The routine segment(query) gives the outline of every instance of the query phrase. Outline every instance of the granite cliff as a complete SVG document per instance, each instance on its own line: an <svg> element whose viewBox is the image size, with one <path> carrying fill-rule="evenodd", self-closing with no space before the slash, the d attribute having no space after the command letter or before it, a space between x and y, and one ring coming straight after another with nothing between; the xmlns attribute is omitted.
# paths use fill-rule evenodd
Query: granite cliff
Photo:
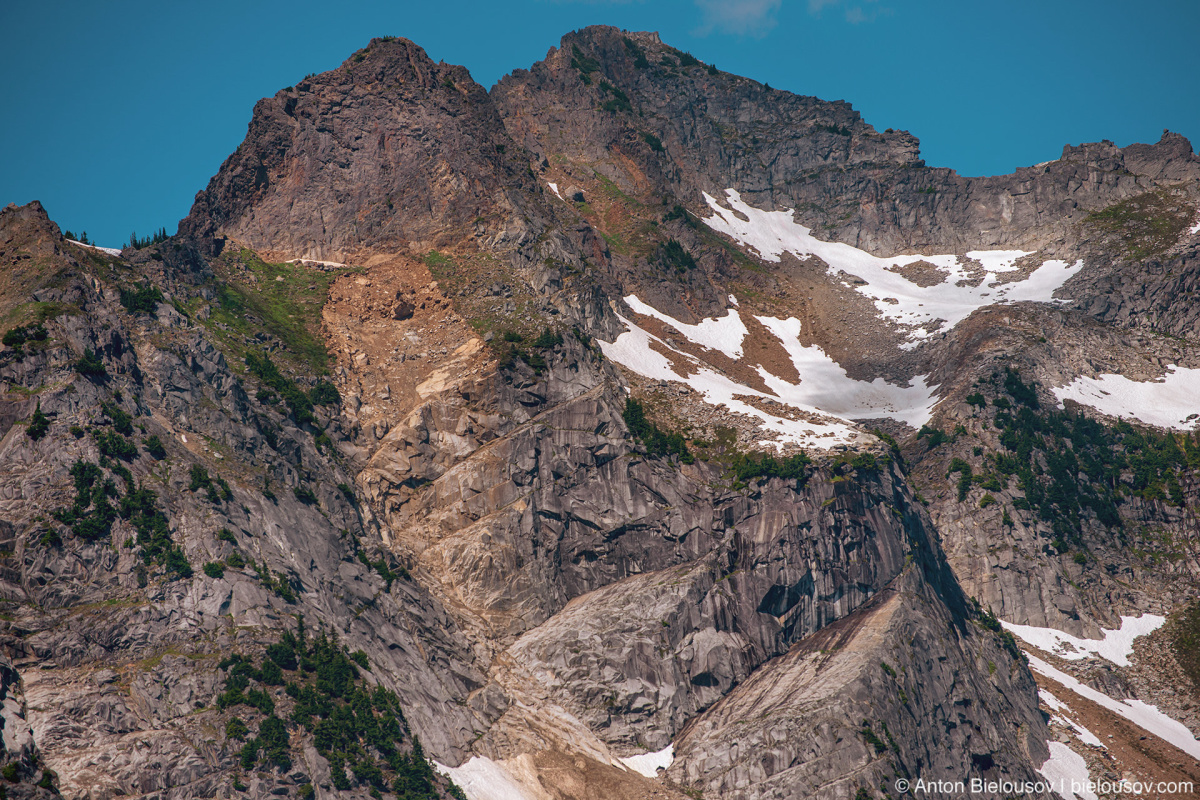
<svg viewBox="0 0 1200 800"><path fill-rule="evenodd" d="M0 404L4 742L6 791L29 797L361 796L506 798L675 797L898 797L903 780L1038 781L1088 742L1046 701L1046 674L1003 625L1036 625L1088 638L1146 611L1173 617L1129 663L1039 653L1100 692L1148 701L1196 731L1194 688L1170 683L1187 672L1188 603L1196 596L1195 468L1187 419L1122 422L1069 387L1114 373L1147 386L1196 365L1192 306L1200 159L1173 133L1154 145L1065 147L1062 159L1005 176L975 179L924 166L913 135L872 129L849 105L789 94L713 68L649 35L599 27L568 34L546 59L484 91L463 68L435 63L407 39L377 38L333 71L309 77L257 104L247 134L168 241L113 253L67 241L38 204L0 211L0 310L7 318ZM1093 776L1137 767L1145 736L1116 724L1109 750L1085 750ZM1200 777L1194 754L1169 741L1154 756L1183 777Z"/></svg>

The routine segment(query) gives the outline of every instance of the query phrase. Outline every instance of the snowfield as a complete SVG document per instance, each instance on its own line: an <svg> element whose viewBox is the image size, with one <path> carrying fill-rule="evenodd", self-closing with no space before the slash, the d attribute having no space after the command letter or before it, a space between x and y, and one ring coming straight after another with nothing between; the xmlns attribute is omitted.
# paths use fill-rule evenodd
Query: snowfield
<svg viewBox="0 0 1200 800"><path fill-rule="evenodd" d="M678 352L628 319L617 316L629 328L612 343L597 340L605 356L636 373L654 380L681 382L695 390L709 403L715 406L725 405L730 411L758 418L765 429L777 433L782 441L825 449L855 440L853 428L846 423L834 420L824 423L794 421L766 413L735 397L735 395L765 397L763 393L738 383L704 366L695 358ZM674 372L669 359L651 348L651 341L675 354L677 361L689 365L684 376Z"/></svg>
<svg viewBox="0 0 1200 800"><path fill-rule="evenodd" d="M120 256L121 252L121 248L115 248L103 247L84 243L74 240L69 239L66 241L79 246L97 250L115 256Z"/></svg>
<svg viewBox="0 0 1200 800"><path fill-rule="evenodd" d="M886 417L898 420L918 429L929 420L937 400L934 387L926 383L925 376L917 376L909 388L887 383L880 377L869 383L853 379L818 346L805 346L799 343L801 324L796 318L780 319L755 316L757 320L781 341L801 379L800 385L794 385L771 374L761 367L757 370L766 384L783 402L800 408L808 406L845 419L860 419Z"/></svg>
<svg viewBox="0 0 1200 800"><path fill-rule="evenodd" d="M1038 771L1047 779L1065 800L1098 800L1096 795L1085 788L1090 781L1090 776L1085 760L1066 745L1059 742L1047 742L1051 756ZM1072 791L1072 787L1081 787L1078 794Z"/></svg>
<svg viewBox="0 0 1200 800"><path fill-rule="evenodd" d="M656 778L659 770L669 768L674 759L673 754L673 744L659 751L619 759L620 762L630 769L647 777Z"/></svg>
<svg viewBox="0 0 1200 800"><path fill-rule="evenodd" d="M1073 677L1062 672L1035 656L1027 653L1031 669L1073 691L1080 696L1092 701L1195 758L1200 759L1200 744L1187 727L1160 711L1154 706L1137 699L1116 700L1082 683Z"/></svg>
<svg viewBox="0 0 1200 800"><path fill-rule="evenodd" d="M639 314L657 319L676 330L690 341L706 348L720 351L732 359L737 360L743 356L742 343L749 332L735 309L730 309L725 317L717 318L708 318L695 325L686 324L658 311L638 299L636 295L628 295L624 299L631 309Z"/></svg>
<svg viewBox="0 0 1200 800"><path fill-rule="evenodd" d="M765 429L779 434L777 445L787 442L824 449L856 440L859 436L850 420L886 417L897 419L917 428L929 420L937 397L922 375L915 379L912 386L903 387L877 379L871 382L854 380L820 348L799 343L800 320L754 316L781 343L801 378L795 385L758 366L757 371L770 393L737 382L673 347L623 316L617 315L627 328L612 344L598 339L604 355L626 368L649 379L685 383L714 406L725 405L729 410L759 419ZM721 352L735 361L743 356L742 344L748 332L737 310L731 307L723 317L706 319L694 325L683 323L645 304L633 294L623 299L637 313L659 320L699 346ZM740 399L749 397L779 402L807 414L821 416L821 421L794 420L768 413ZM680 372L672 369L672 360ZM663 352L672 353L670 360Z"/></svg>
<svg viewBox="0 0 1200 800"><path fill-rule="evenodd" d="M1157 630L1165 623L1165 617L1145 613L1142 617L1122 616L1120 630L1104 630L1104 639L1081 639L1053 629L1002 623L1005 628L1028 644L1067 660L1079 660L1096 654L1120 666L1128 666L1134 639ZM1151 734L1171 744L1196 758L1200 758L1200 743L1184 725L1143 701L1131 698L1120 701L1086 685L1027 651L1031 669L1124 718ZM1088 744L1102 746L1098 737L1060 712L1071 710L1046 690L1039 690L1040 698L1063 722L1077 730L1081 740Z"/></svg>
<svg viewBox="0 0 1200 800"><path fill-rule="evenodd" d="M1003 627L1028 644L1067 660L1079 660L1094 655L1098 655L1120 666L1128 666L1134 639L1152 633L1165 623L1165 617L1151 614L1145 614L1139 617L1122 616L1120 630L1103 629L1104 639L1081 639L1055 629L1013 624L1002 621Z"/></svg>
<svg viewBox="0 0 1200 800"><path fill-rule="evenodd" d="M778 263L784 251L799 257L816 256L828 264L828 273L834 277L843 271L866 282L853 288L873 300L880 316L906 329L909 341L904 347L909 350L934 333L950 329L979 308L999 303L1026 301L1053 302L1053 293L1082 266L1081 260L1072 265L1060 260L1047 260L1024 279L1001 284L997 276L1017 269L1015 261L1033 253L1022 251L971 251L965 257L980 263L985 274L979 285L957 285L962 281L971 282L971 264L954 255L902 255L880 258L845 243L823 241L811 235L811 229L794 222L792 210L762 211L742 202L739 191L726 189L728 208L722 207L714 196L703 194L714 215L703 221L712 229L726 234L741 244L756 251L765 260ZM923 287L892 270L919 262L931 263L946 275L939 284Z"/></svg>
<svg viewBox="0 0 1200 800"><path fill-rule="evenodd" d="M1067 716L1065 712L1072 711L1066 704L1060 701L1052 694L1044 689L1038 689L1039 698L1054 712L1051 719L1060 723L1074 730L1080 740L1086 744L1100 748L1107 749L1098 737L1085 727Z"/></svg>
<svg viewBox="0 0 1200 800"><path fill-rule="evenodd" d="M458 767L448 767L438 762L433 762L436 770L449 777L462 789L468 800L532 800L531 796L514 780L508 774L501 765L486 757L475 756Z"/></svg>
<svg viewBox="0 0 1200 800"><path fill-rule="evenodd" d="M704 222L769 261L778 262L785 251L801 258L814 255L825 262L832 277L847 274L863 281L852 287L873 301L880 317L901 327L908 340L900 346L911 350L927 337L952 327L980 308L993 304L1022 301L1054 302L1053 293L1083 265L1048 259L1024 277L1004 282L1005 274L1018 271L1017 262L1034 253L1017 250L974 251L958 255L902 255L880 258L847 244L821 241L794 221L792 211L765 211L748 206L735 189L726 189L727 208L706 192L703 196L714 213ZM776 446L788 443L825 449L860 439L852 420L890 417L918 429L929 420L938 398L925 376L915 376L907 387L877 379L870 382L854 380L818 346L800 344L800 320L754 316L780 342L801 379L795 384L751 363L769 391L744 385L691 355L685 354L625 317L618 315L628 329L612 342L599 341L605 356L649 379L685 383L712 405L757 418L766 430L777 434ZM636 314L657 320L700 347L742 361L748 330L732 295L726 314L688 325L630 295L623 299ZM941 273L940 283L922 287L895 270L923 261L926 274ZM804 420L767 412L747 400L775 401L795 409Z"/></svg>
<svg viewBox="0 0 1200 800"><path fill-rule="evenodd" d="M1200 369L1190 369L1167 365L1168 373L1159 381L1137 382L1116 374L1104 374L1096 378L1081 376L1065 386L1051 389L1061 407L1065 399L1071 399L1108 415L1118 417L1133 417L1147 424L1165 428L1191 430L1200 419Z"/></svg>

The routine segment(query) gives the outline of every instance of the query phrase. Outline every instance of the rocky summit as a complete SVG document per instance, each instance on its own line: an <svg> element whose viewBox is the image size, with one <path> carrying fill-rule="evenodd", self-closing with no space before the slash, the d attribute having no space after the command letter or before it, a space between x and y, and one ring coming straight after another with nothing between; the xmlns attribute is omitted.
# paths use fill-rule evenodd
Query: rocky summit
<svg viewBox="0 0 1200 800"><path fill-rule="evenodd" d="M329 798L517 800L1128 796L1189 796L1200 781L1200 304L1200 161L1187 140L1167 131L1156 144L1067 146L1058 160L983 179L925 166L909 132L876 130L848 104L794 95L720 70L647 34L596 26L569 34L541 61L485 90L463 68L433 62L416 43L388 36L257 104L244 142L198 195L176 234L109 250L67 239L39 203L0 210L0 724L0 798Z"/></svg>

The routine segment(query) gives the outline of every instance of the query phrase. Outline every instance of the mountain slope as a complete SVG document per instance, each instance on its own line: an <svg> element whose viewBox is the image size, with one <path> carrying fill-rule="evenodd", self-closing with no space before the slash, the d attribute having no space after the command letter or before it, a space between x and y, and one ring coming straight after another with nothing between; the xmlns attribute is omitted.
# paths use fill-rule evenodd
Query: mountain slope
<svg viewBox="0 0 1200 800"><path fill-rule="evenodd" d="M974 179L922 166L913 136L874 130L846 104L799 97L709 68L649 35L599 27L568 34L546 60L484 92L462 68L434 63L411 41L378 38L341 65L258 103L243 144L221 167L171 241L113 255L65 241L40 207L6 208L0 217L5 342L2 512L16 565L5 570L5 642L26 696L4 718L28 718L34 744L4 745L27 777L73 796L366 795L496 797L896 797L898 779L1032 781L1070 767L1125 770L1140 728L1111 724L1121 743L1106 755L1069 722L1076 719L1045 698L1078 675L1109 694L1095 705L1118 717L1147 702L1194 726L1189 690L1166 689L1188 667L1186 602L1196 593L1194 440L1101 417L1122 397L1161 399L1162 376L1191 379L1194 314L1170 297L1192 285L1200 160L1173 134L1152 146L1085 145L1016 175ZM1051 635L1005 625L1040 625L1091 638L1149 610L1178 616L1135 648L1046 652ZM1154 752L1179 752L1175 776L1194 774L1186 740ZM1189 430L1186 392L1164 424ZM1118 371L1140 388L1104 395ZM1154 716L1155 735L1186 736Z"/></svg>

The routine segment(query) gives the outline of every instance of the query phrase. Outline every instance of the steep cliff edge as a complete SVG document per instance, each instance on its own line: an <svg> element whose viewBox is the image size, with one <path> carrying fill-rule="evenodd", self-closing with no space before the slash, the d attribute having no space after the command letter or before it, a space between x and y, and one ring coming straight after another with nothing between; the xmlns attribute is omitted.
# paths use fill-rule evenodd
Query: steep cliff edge
<svg viewBox="0 0 1200 800"><path fill-rule="evenodd" d="M274 388L291 387L287 406L270 390L252 395L200 323L210 319L213 275L179 245L132 253L127 260L67 243L38 206L0 211L0 242L7 274L27 277L26 294L4 296L11 319L29 338L4 350L2 514L9 536L3 580L5 650L22 676L33 740L65 796L210 796L239 787L257 797L338 783L303 725L283 736L291 767L253 770L260 758L245 751L259 721L287 714L293 702L278 679L251 670L253 711L232 694L229 657L239 654L256 660L302 617L313 632L325 630L361 656L367 683L398 691L409 728L437 752L452 753L470 741L479 722L463 700L486 679L438 603L411 581L384 579L363 548L364 517L351 498L336 489L350 480L337 458L313 433L338 434L335 413L308 403L292 379L275 378ZM306 675L288 673L287 680L303 686ZM247 720L239 732L228 726L234 717Z"/></svg>

